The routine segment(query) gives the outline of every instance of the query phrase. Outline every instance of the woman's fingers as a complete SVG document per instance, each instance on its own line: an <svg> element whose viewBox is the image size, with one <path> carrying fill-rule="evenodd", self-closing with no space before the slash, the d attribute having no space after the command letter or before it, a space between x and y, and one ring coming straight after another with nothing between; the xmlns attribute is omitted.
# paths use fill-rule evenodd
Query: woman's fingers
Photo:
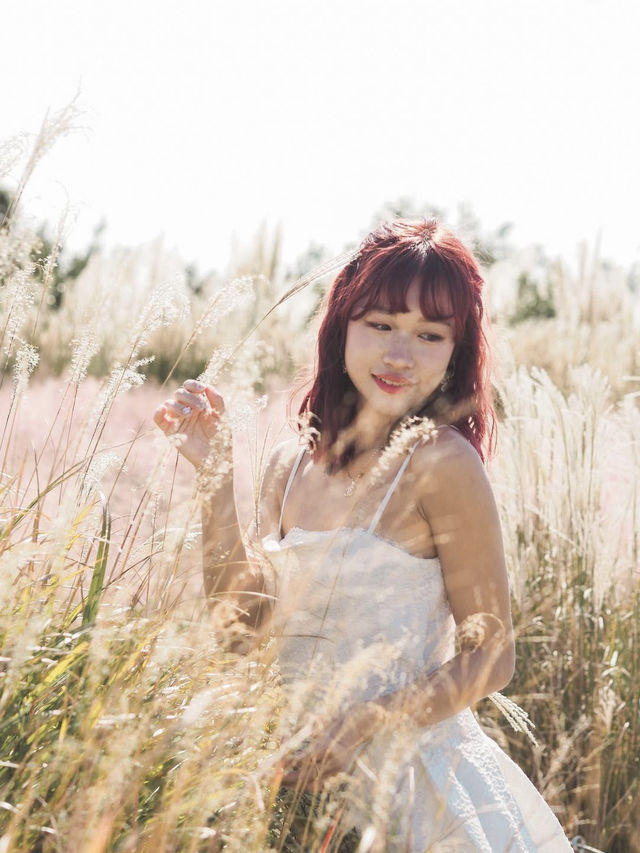
<svg viewBox="0 0 640 853"><path fill-rule="evenodd" d="M177 419L182 419L191 415L193 411L192 407L181 402L179 399L171 399L165 401L164 405L169 415Z"/></svg>
<svg viewBox="0 0 640 853"><path fill-rule="evenodd" d="M153 419L156 425L166 434L170 434L175 430L176 422L174 418L168 416L168 411L167 407L163 402L156 410L153 415Z"/></svg>
<svg viewBox="0 0 640 853"><path fill-rule="evenodd" d="M220 415L224 412L224 401L221 395L211 386L205 386L204 393L213 411Z"/></svg>
<svg viewBox="0 0 640 853"><path fill-rule="evenodd" d="M307 790L317 790L338 774L348 770L352 764L358 747L372 736L381 724L380 715L384 715L383 709L373 703L363 703L351 707L347 713L335 721L321 734L308 745L289 756L286 761L286 770L282 778L282 784Z"/></svg>
<svg viewBox="0 0 640 853"><path fill-rule="evenodd" d="M281 783L287 787L293 788L298 787L308 791L317 790L344 769L337 763L328 764L327 762L319 763L312 762L305 765L297 769L287 771L282 777Z"/></svg>
<svg viewBox="0 0 640 853"><path fill-rule="evenodd" d="M174 392L174 400L178 403L194 411L205 411L209 408L202 394L198 394L192 393L181 387Z"/></svg>
<svg viewBox="0 0 640 853"><path fill-rule="evenodd" d="M202 395L205 396L212 408L221 412L225 409L222 396L213 387L197 380L189 379L184 381L184 389L189 393L197 397L202 400Z"/></svg>
<svg viewBox="0 0 640 853"><path fill-rule="evenodd" d="M191 379L187 379L184 383L184 387L189 391L194 393L199 394L204 392L207 386L199 380Z"/></svg>
<svg viewBox="0 0 640 853"><path fill-rule="evenodd" d="M174 397L177 402L196 411L206 411L210 410L219 415L223 413L225 408L223 398L213 387L200 382L197 380L186 380L183 386L175 392Z"/></svg>
<svg viewBox="0 0 640 853"><path fill-rule="evenodd" d="M192 415L207 414L220 415L224 410L224 400L211 386L206 386L196 380L186 380L183 387L178 388L174 393L172 398L167 399L154 413L154 422L165 432L176 426L172 421L184 419Z"/></svg>
<svg viewBox="0 0 640 853"><path fill-rule="evenodd" d="M211 452L213 441L218 432L220 417L224 410L224 401L214 388L196 380L187 380L174 393L172 397L164 401L156 410L152 419L168 438L180 432L184 437L177 450L198 469Z"/></svg>
<svg viewBox="0 0 640 853"><path fill-rule="evenodd" d="M306 790L317 789L325 780L319 765L315 763L307 763L299 768L290 770L283 774L281 782L284 785L291 788L299 786Z"/></svg>
<svg viewBox="0 0 640 853"><path fill-rule="evenodd" d="M288 761L288 768L282 778L282 784L292 787L300 785L307 790L316 789L345 768L345 764L348 758L341 749L328 748L317 750L312 749L296 753Z"/></svg>

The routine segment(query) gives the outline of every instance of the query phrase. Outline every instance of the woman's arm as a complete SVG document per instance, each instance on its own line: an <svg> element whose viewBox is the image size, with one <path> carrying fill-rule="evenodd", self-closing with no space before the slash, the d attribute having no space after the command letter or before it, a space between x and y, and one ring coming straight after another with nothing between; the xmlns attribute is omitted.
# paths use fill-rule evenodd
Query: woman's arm
<svg viewBox="0 0 640 853"><path fill-rule="evenodd" d="M495 500L483 466L476 452L462 437L452 431L439 435L436 446L420 448L416 453L416 463L425 474L418 476L420 498L419 507L430 527L441 565L448 599L458 630L459 653L435 671L422 677L409 687L379 701L387 712L407 714L419 725L433 724L462 710L509 683L513 674L515 656L508 584L500 526Z"/></svg>
<svg viewBox="0 0 640 853"><path fill-rule="evenodd" d="M209 599L215 604L225 603L234 618L253 629L259 624L264 612L263 580L260 571L248 561L237 516L234 494L231 439L229 434L225 442L224 425L220 422L224 411L224 400L213 388L195 380L186 380L173 396L160 405L154 414L154 421L168 437L180 433L184 437L178 447L181 454L193 464L200 482L202 493L203 574L205 591Z"/></svg>

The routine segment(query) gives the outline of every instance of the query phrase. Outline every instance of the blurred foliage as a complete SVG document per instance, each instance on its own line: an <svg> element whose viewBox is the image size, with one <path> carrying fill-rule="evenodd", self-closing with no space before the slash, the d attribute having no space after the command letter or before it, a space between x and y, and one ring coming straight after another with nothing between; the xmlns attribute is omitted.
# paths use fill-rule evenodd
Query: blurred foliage
<svg viewBox="0 0 640 853"><path fill-rule="evenodd" d="M549 319L556 316L556 309L552 292L543 293L540 284L531 278L527 272L523 272L518 276L515 306L514 310L510 318L510 322L515 325L525 320L534 319Z"/></svg>
<svg viewBox="0 0 640 853"><path fill-rule="evenodd" d="M86 267L91 257L101 249L101 238L106 226L104 220L95 227L90 245L83 252L71 254L68 258L64 247L56 244L55 238L51 237L50 228L45 222L37 228L30 252L30 258L35 263L34 274L37 281L44 283L49 260L57 253L57 260L51 271L46 303L53 311L59 309L63 302L65 291L72 286L74 282ZM0 187L0 228L8 224L7 217L14 207L15 197L8 189Z"/></svg>
<svg viewBox="0 0 640 853"><path fill-rule="evenodd" d="M270 380L288 384L304 364L308 364L316 318L334 273L318 274L293 301L270 313L272 307L292 284L329 260L333 254L326 246L314 242L286 268L282 259L282 233L263 225L245 245L235 241L226 271L199 272L195 264L167 256L160 243L107 253L102 244L104 224L99 225L87 250L70 255L43 224L29 238L28 254L12 261L16 269L31 261L33 284L41 286L32 313L40 312L23 338L42 353L38 375L61 375L73 360L74 344L85 334L86 318L95 307L96 293L111 287L110 301L103 301L101 318L94 327L101 340L87 370L98 378L107 372L124 324L132 324L132 312L141 311L152 288L162 284L161 279L174 282L175 294L188 302L188 315L153 333L137 355L150 360L144 374L161 382L201 374L215 350L243 346L247 358L261 363L260 377L254 376L254 389L261 394ZM639 288L638 267L625 271L597 257L589 260L585 251L577 273L570 272L557 258L550 258L539 246L520 251L511 241L511 225L506 223L492 230L485 229L469 205L461 205L453 212L403 196L380 207L360 236L389 218L436 217L449 225L470 246L481 263L492 295L497 292L493 279L501 278L502 310L491 304L491 318L502 326L517 364L536 364L548 370L560 387L567 387L570 366L587 361L608 373L617 396L629 390L629 379L640 370L637 312L632 303ZM243 278L252 280L253 297L221 322L206 320L212 304ZM4 229L15 226L17 210L9 190L0 190L0 215ZM607 361L615 351L615 367ZM620 322L624 327L622 335L616 330Z"/></svg>

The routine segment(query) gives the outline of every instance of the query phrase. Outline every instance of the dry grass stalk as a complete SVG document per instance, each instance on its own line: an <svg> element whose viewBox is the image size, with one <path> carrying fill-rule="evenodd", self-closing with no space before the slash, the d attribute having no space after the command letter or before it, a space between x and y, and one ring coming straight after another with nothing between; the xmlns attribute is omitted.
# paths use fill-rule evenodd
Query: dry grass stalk
<svg viewBox="0 0 640 853"><path fill-rule="evenodd" d="M401 732L389 748L375 781L371 824L358 843L334 822L345 803L334 796L313 798L279 790L280 760L343 705L376 661L382 677L395 650L366 649L353 662L350 676L312 717L308 702L318 694L315 680L282 694L270 642L243 658L227 650L227 613L207 613L192 557L199 533L196 494L182 487L174 449L154 450L141 416L115 448L108 439L115 422L145 394L148 349L170 336L169 361L195 351L211 353L216 320L237 311L236 339L219 334L211 362L197 358L198 369L231 385L230 420L237 431L248 430L252 452L248 475L256 493L275 429L264 438L258 426L254 390L265 381L265 354L272 374L290 372L293 318L267 316L260 329L280 328L275 346L249 336L241 359L230 357L258 320L209 292L196 317L184 317L184 271L158 247L92 259L61 313L42 316L44 301L29 256L33 238L12 219L12 228L0 228L4 364L15 371L3 425L0 491L0 801L0 843L5 851L156 851L342 849L381 850L394 824L395 781L403 750ZM542 371L519 369L504 381L500 456L491 471L498 492L513 585L519 662L509 693L535 721L538 747L510 729L488 703L480 713L558 809L566 829L613 853L640 850L639 804L640 600L637 571L639 550L640 422L635 397L620 398L620 376L608 380L589 366L568 370L583 347L565 328L563 390ZM45 394L29 375L37 357L69 367L66 382L40 420L39 445L30 453L20 441L31 410ZM121 497L137 453L146 452L146 471L127 505ZM136 295L136 316L122 319L116 310L118 287ZM213 487L231 448L227 439L212 463L206 489ZM94 358L102 359L103 388L97 390L86 372ZM596 318L606 311L594 284L586 316ZM608 319L623 338L625 321L614 313ZM308 283L303 279L278 301L282 304ZM360 795L355 785L348 796L357 810ZM49 144L45 133L31 166Z"/></svg>

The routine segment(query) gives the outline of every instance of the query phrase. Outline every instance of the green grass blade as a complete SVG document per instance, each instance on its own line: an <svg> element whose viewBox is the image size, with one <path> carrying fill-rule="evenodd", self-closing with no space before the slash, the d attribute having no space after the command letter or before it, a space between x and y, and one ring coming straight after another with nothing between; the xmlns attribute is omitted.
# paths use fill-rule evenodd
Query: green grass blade
<svg viewBox="0 0 640 853"><path fill-rule="evenodd" d="M83 613L82 625L83 629L93 624L96 618L108 559L111 531L111 516L108 502L104 495L100 493L102 505L102 522L100 534L100 541L86 602Z"/></svg>

